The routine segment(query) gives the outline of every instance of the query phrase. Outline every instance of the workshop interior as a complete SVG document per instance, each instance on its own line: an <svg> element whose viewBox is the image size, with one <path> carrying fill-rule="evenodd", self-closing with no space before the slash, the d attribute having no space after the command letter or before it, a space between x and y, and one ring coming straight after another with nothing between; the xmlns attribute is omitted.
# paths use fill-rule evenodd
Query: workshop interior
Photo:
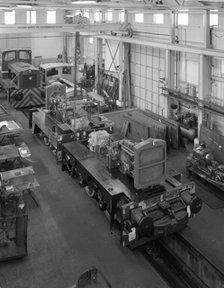
<svg viewBox="0 0 224 288"><path fill-rule="evenodd" d="M48 0L0 0L0 288L29 287L63 288L100 287L127 288L171 287L190 288L224 288L223 223L224 191L224 6L222 1L142 0Z"/></svg>

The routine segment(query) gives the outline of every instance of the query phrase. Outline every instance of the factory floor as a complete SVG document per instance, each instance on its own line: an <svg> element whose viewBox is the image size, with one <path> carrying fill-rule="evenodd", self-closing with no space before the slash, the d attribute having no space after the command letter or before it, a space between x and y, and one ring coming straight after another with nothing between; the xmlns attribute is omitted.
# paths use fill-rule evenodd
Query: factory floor
<svg viewBox="0 0 224 288"><path fill-rule="evenodd" d="M168 286L151 266L139 250L132 251L127 248L122 248L116 236L110 233L108 221L96 203L89 198L79 184L66 173L61 171L61 166L56 164L54 153L36 136L32 135L27 119L22 112L12 109L7 102L1 102L24 128L24 133L15 141L25 141L32 153L32 164L40 185L34 195L38 205L31 198L28 202L29 211L28 236L28 257L0 264L0 288L67 288L72 287L81 273L90 267L96 267L101 271L114 288L162 288ZM204 251L209 257L213 257L219 267L224 267L224 258L221 253L224 249L222 238L224 234L223 216L224 212L224 201L216 201L208 196L201 212L192 219L183 234ZM168 156L168 164L185 175L185 160L191 148L191 144L187 144L185 149L171 151ZM200 196L204 197L204 191L199 189Z"/></svg>
<svg viewBox="0 0 224 288"><path fill-rule="evenodd" d="M22 112L11 109L7 102L1 101L1 103L24 128L24 132L16 141L25 141L32 153L32 165L35 171L40 186L35 193L35 198L38 203L38 207L31 198L28 202L29 221L28 226L28 256L21 259L0 263L0 288L67 288L73 286L82 272L94 266L101 271L113 288L146 288L150 286L156 288L167 288L166 284L138 250L132 251L128 248L123 248L117 238L110 231L108 221L96 203L89 198L79 184L66 173L61 171L61 166L56 164L55 155L37 136L31 134L27 119ZM99 281L103 284L103 279L99 276ZM93 287L108 287L100 285Z"/></svg>

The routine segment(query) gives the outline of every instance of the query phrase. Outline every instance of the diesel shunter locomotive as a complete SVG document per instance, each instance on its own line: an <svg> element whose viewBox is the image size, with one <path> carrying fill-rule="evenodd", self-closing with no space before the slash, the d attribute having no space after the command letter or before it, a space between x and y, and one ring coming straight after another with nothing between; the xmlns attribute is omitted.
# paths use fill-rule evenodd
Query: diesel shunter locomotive
<svg viewBox="0 0 224 288"><path fill-rule="evenodd" d="M44 90L41 85L40 73L39 69L32 65L32 53L30 49L24 49L15 49L2 51L2 64L0 78L0 84L7 94L8 100L14 108L20 109L28 107L44 106L45 102L45 95Z"/></svg>
<svg viewBox="0 0 224 288"><path fill-rule="evenodd" d="M166 161L166 142L160 139L154 139L150 138L139 143L134 143L130 140L124 139L116 141L111 141L107 148L106 154L102 154L91 151L84 145L80 142L63 143L62 154L62 171L67 170L72 175L78 177L80 185L85 187L87 194L98 202L101 209L105 211L109 215L110 223L110 228L119 230L121 246L128 246L135 248L146 243L181 230L185 227L191 217L200 211L202 204L201 200L195 195L195 186L193 182L181 183L179 177L179 173L167 172Z"/></svg>

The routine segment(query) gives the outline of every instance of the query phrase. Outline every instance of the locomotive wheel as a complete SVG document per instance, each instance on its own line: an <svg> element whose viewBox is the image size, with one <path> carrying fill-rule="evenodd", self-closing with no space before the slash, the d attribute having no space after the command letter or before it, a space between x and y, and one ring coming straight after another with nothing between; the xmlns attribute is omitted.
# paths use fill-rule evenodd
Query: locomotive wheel
<svg viewBox="0 0 224 288"><path fill-rule="evenodd" d="M85 189L86 192L89 197L93 198L95 196L95 192L93 188L90 186L86 186Z"/></svg>
<svg viewBox="0 0 224 288"><path fill-rule="evenodd" d="M82 187L86 186L86 182L81 173L79 171L78 175L79 179L79 183L81 187Z"/></svg>
<svg viewBox="0 0 224 288"><path fill-rule="evenodd" d="M61 151L57 151L56 156L58 162L60 162L62 159L62 152Z"/></svg>
<svg viewBox="0 0 224 288"><path fill-rule="evenodd" d="M221 177L218 175L217 174L214 178L215 181L217 182L221 182Z"/></svg>
<svg viewBox="0 0 224 288"><path fill-rule="evenodd" d="M107 206L106 207L106 203L101 201L100 200L99 205L100 209L103 211L105 211Z"/></svg>
<svg viewBox="0 0 224 288"><path fill-rule="evenodd" d="M197 214L201 209L202 205L202 200L199 198L195 196L195 197L192 198L190 205L191 211L193 214Z"/></svg>
<svg viewBox="0 0 224 288"><path fill-rule="evenodd" d="M86 185L85 190L88 196L92 198L96 196L96 187L93 187L95 186L91 184L87 186Z"/></svg>
<svg viewBox="0 0 224 288"><path fill-rule="evenodd" d="M77 178L79 176L77 168L77 166L73 165L72 168L72 170L70 174L72 177Z"/></svg>
<svg viewBox="0 0 224 288"><path fill-rule="evenodd" d="M44 133L42 132L41 131L38 135L40 139L43 139L44 137Z"/></svg>
<svg viewBox="0 0 224 288"><path fill-rule="evenodd" d="M50 144L49 140L50 139L46 136L43 137L44 143L48 146Z"/></svg>

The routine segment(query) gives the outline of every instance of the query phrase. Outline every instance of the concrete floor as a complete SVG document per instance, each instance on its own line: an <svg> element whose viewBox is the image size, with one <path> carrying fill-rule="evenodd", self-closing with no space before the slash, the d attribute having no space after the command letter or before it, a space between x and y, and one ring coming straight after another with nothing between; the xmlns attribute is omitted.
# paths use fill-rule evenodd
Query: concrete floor
<svg viewBox="0 0 224 288"><path fill-rule="evenodd" d="M164 288L168 286L150 265L140 252L121 247L119 241L109 232L109 224L106 218L95 202L90 199L76 181L69 176L66 172L62 172L60 165L56 165L54 154L50 150L42 141L32 134L28 127L28 122L24 115L20 112L14 110L10 111L22 125L25 130L20 140L24 140L28 145L32 153L32 163L41 187L34 193L40 206L29 209L28 244L28 257L18 260L0 264L0 288L66 288L72 286L83 271L91 267L96 267L103 273L114 288Z"/></svg>
<svg viewBox="0 0 224 288"><path fill-rule="evenodd" d="M46 145L39 139L31 134L31 130L28 127L28 121L20 111L11 110L12 114L19 120L25 130L21 138L29 145L32 155L33 166L41 187L35 193L40 206L29 209L28 246L28 256L21 260L0 264L0 288L64 288L71 287L83 271L93 266L101 270L111 284L113 288L161 288L168 286L154 270L138 250L134 251L122 247L117 239L110 233L108 221L96 203L89 199L79 184L66 173L61 171L60 165L56 165L56 161L54 155ZM217 265L224 270L224 258L220 252L224 250L224 244L223 240L224 230L223 220L224 212L224 205L215 210L204 204L201 212L190 220L188 227L183 231L183 235L211 259ZM168 161L169 165L185 174L185 160L192 146L177 151L173 150L168 154Z"/></svg>

